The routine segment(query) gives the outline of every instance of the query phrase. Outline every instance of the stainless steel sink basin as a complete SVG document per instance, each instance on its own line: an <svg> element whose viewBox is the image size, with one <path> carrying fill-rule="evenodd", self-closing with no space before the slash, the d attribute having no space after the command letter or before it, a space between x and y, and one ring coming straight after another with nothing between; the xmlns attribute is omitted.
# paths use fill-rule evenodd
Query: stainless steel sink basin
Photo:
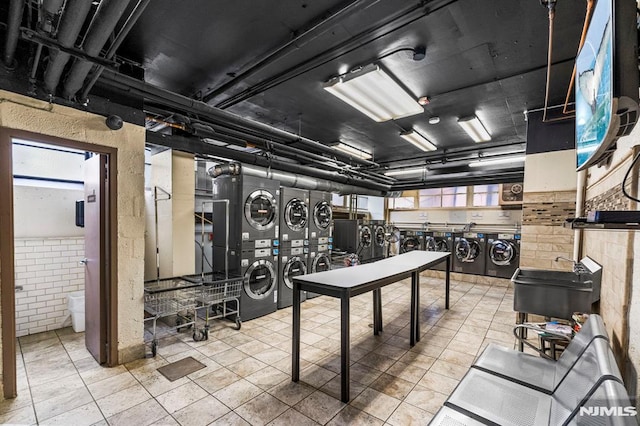
<svg viewBox="0 0 640 426"><path fill-rule="evenodd" d="M601 266L588 257L580 261L581 273L563 271L528 269L517 269L511 280L514 285L514 310L518 312L536 314L549 317L571 319L573 312L591 312L593 303L597 302L600 298L600 288L602 272Z"/></svg>

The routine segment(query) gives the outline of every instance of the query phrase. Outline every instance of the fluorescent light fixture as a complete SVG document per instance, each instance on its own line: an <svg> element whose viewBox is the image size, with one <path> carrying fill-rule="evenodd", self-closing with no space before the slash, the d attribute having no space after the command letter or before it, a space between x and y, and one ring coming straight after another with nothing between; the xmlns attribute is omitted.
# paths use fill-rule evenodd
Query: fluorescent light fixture
<svg viewBox="0 0 640 426"><path fill-rule="evenodd" d="M423 107L392 78L378 66L372 64L364 67L359 70L335 78L325 83L324 89L377 122L382 122L418 114L424 111Z"/></svg>
<svg viewBox="0 0 640 426"><path fill-rule="evenodd" d="M395 170L389 171L384 173L384 175L389 176L401 176L406 175L421 174L428 170L424 167L419 167L415 168L411 168Z"/></svg>
<svg viewBox="0 0 640 426"><path fill-rule="evenodd" d="M486 129L480 120L475 116L471 116L458 119L458 123L468 134L476 143L489 141L491 140L491 136Z"/></svg>
<svg viewBox="0 0 640 426"><path fill-rule="evenodd" d="M341 142L332 145L332 148L336 149L352 156L355 157L366 160L370 160L373 156L369 153L360 149L356 148Z"/></svg>
<svg viewBox="0 0 640 426"><path fill-rule="evenodd" d="M423 136L413 130L401 133L400 136L418 148L423 151L433 151L437 150L437 147Z"/></svg>
<svg viewBox="0 0 640 426"><path fill-rule="evenodd" d="M511 163L524 162L526 156L522 155L520 156L504 157L492 159L483 159L471 162L467 165L470 167L477 167L494 165Z"/></svg>

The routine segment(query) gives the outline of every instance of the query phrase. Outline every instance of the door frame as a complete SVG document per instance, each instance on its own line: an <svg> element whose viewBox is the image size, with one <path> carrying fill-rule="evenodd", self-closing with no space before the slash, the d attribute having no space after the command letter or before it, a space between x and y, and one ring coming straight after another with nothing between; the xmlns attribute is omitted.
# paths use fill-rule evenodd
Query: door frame
<svg viewBox="0 0 640 426"><path fill-rule="evenodd" d="M0 127L0 233L3 237L0 241L0 297L2 313L1 317L3 394L5 398L13 398L17 396L16 357L15 285L14 264L13 176L12 169L12 138L18 138L108 155L109 177L107 186L108 198L108 209L106 217L108 251L107 256L106 280L107 292L107 320L105 325L107 329L107 360L106 365L110 367L118 364L118 355L117 335L118 327L117 270L118 261L117 254L118 243L117 228L117 148L60 138L22 130Z"/></svg>

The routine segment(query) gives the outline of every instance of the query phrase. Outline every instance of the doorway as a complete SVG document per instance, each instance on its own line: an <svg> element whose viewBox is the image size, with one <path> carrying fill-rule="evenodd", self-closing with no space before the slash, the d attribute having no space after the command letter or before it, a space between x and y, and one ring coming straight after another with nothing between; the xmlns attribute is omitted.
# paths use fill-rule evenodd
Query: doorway
<svg viewBox="0 0 640 426"><path fill-rule="evenodd" d="M0 231L3 236L0 246L0 271L1 277L3 382L5 398L11 398L17 395L16 370L16 336L25 335L25 327L28 334L64 326L68 318L55 318L54 310L60 310L59 302L49 297L55 293L50 283L55 282L59 287L66 277L71 283L70 289L82 282L85 288L85 346L98 363L110 366L117 364L117 347L116 343L117 317L115 259L116 238L110 218L115 217L115 149L8 129L0 129ZM22 196L24 191L14 191L14 146L21 141L28 141L46 147L51 153L70 152L81 153L86 175L81 178L84 189L78 198L84 201L86 215L82 215L85 227L83 242L84 256L80 259L64 259L62 255L56 257L62 268L52 264L43 256L34 253L29 256L47 269L41 272L26 272L24 258L26 241L17 241L16 227L22 232L23 228L46 222L49 212L41 207L26 217L23 211L13 212L19 201L15 198L18 192ZM41 283L42 289L35 289L36 294L41 294L40 300L27 297L36 315L20 313L21 317L16 321L16 292L27 283ZM35 247L46 244L51 245L52 252L56 254L56 244L69 249L69 244L62 238L53 238L46 241L35 237L29 241ZM74 179L63 178L55 182L58 186L73 185ZM25 326L25 316L31 316L39 322L34 325ZM96 153L85 160L84 152ZM64 314L67 297L57 294L57 298L64 297ZM75 216L62 221L75 221ZM50 168L51 164L44 164L43 169ZM51 193L51 188L39 194ZM20 280L31 276L31 281ZM19 149L26 149L23 142ZM49 249L43 246L42 252ZM33 285L27 289L33 291Z"/></svg>

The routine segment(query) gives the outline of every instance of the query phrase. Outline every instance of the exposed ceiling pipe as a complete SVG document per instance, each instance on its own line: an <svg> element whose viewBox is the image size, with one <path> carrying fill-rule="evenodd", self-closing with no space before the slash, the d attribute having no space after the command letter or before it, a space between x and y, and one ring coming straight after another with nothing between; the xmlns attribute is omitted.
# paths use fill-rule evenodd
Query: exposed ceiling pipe
<svg viewBox="0 0 640 426"><path fill-rule="evenodd" d="M16 68L15 54L20 33L20 26L22 19L24 8L24 0L11 0L9 7L8 22L7 27L4 58L4 65L7 69L12 70Z"/></svg>
<svg viewBox="0 0 640 426"><path fill-rule="evenodd" d="M208 102L217 96L234 87L256 73L293 51L312 40L325 33L329 28L331 24L353 13L357 6L359 11L367 8L381 0L355 0L314 24L309 28L301 32L295 31L297 35L287 42L268 53L263 57L247 67L233 78L220 86L210 91L202 97L203 102Z"/></svg>
<svg viewBox="0 0 640 426"><path fill-rule="evenodd" d="M242 173L249 175L278 181L285 186L303 189L340 193L341 194L355 194L381 196L383 197L387 195L387 191L377 191L351 185L339 183L327 180L314 178L300 174L249 165L241 165Z"/></svg>
<svg viewBox="0 0 640 426"><path fill-rule="evenodd" d="M329 147L318 142L265 124L250 120L227 111L209 105L205 103L158 87L150 84L105 68L102 77L103 81L112 86L116 86L131 93L162 105L182 112L202 115L214 123L229 128L262 134L267 138L275 138L286 142L297 143L315 152L326 153L349 161L356 164L374 167L379 167L377 163L352 157L348 155L343 155Z"/></svg>
<svg viewBox="0 0 640 426"><path fill-rule="evenodd" d="M64 47L69 48L73 47L91 8L91 1L83 0L68 0L64 10L59 27L57 38L58 42ZM49 61L44 76L45 89L51 96L55 95L56 89L65 66L70 58L70 54L57 50L49 49Z"/></svg>
<svg viewBox="0 0 640 426"><path fill-rule="evenodd" d="M39 30L40 30L47 34L51 34L54 29L53 23L54 25L55 16L59 14L64 3L64 0L44 0L42 3L43 14L40 25Z"/></svg>
<svg viewBox="0 0 640 426"><path fill-rule="evenodd" d="M366 180L358 179L347 175L284 161L277 159L209 144L196 139L178 136L165 135L158 133L147 131L146 138L148 143L199 155L220 157L250 165L252 165L304 175L313 178L323 179L357 188L354 193L363 194L369 194L373 191L379 194L389 191L390 186Z"/></svg>
<svg viewBox="0 0 640 426"><path fill-rule="evenodd" d="M114 40L105 56L106 59L112 59L115 55L117 50L151 1L152 0L139 0L137 4ZM98 80L104 68L103 66L100 66L92 73L91 77L85 86L80 97L81 100L86 100L90 91Z"/></svg>
<svg viewBox="0 0 640 426"><path fill-rule="evenodd" d="M83 41L82 47L89 56L98 56L128 5L131 0L102 0L98 9ZM93 66L91 62L76 59L73 64L64 84L63 95L66 99L72 99L79 90L81 89L85 79Z"/></svg>
<svg viewBox="0 0 640 426"><path fill-rule="evenodd" d="M395 191L402 191L429 188L436 188L458 186L469 186L483 184L495 184L517 182L522 182L524 178L524 170L516 170L514 171L497 173L494 175L483 174L480 172L465 172L454 175L450 174L435 176L431 175L427 175L426 179L407 181L400 181L391 188Z"/></svg>

